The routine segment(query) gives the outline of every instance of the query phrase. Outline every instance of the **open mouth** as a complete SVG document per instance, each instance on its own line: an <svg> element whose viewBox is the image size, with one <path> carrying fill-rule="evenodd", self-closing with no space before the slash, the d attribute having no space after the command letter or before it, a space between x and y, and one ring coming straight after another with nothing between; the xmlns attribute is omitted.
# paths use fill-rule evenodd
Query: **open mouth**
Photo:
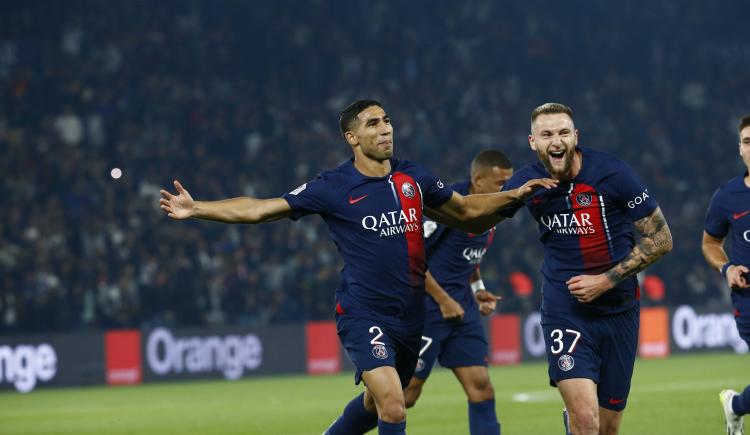
<svg viewBox="0 0 750 435"><path fill-rule="evenodd" d="M563 158L565 154L565 152L564 150L560 150L558 151L551 151L549 154L552 159L558 160Z"/></svg>

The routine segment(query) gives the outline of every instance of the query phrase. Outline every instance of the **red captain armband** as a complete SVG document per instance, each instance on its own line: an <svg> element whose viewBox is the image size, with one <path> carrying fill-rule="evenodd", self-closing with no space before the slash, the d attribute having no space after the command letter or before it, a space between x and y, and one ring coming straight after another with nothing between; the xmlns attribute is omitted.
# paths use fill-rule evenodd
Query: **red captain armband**
<svg viewBox="0 0 750 435"><path fill-rule="evenodd" d="M730 262L726 262L720 269L720 272L723 277L725 277L729 267L733 266L735 265Z"/></svg>

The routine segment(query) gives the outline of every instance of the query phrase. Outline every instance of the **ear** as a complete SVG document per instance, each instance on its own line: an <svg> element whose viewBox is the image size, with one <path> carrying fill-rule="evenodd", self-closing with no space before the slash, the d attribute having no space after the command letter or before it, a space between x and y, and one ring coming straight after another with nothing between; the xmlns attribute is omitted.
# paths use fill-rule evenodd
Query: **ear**
<svg viewBox="0 0 750 435"><path fill-rule="evenodd" d="M355 146L359 144L358 138L353 132L349 131L345 132L344 136L348 144L352 146Z"/></svg>
<svg viewBox="0 0 750 435"><path fill-rule="evenodd" d="M574 133L575 145L577 145L579 140L579 133L578 129L574 129Z"/></svg>
<svg viewBox="0 0 750 435"><path fill-rule="evenodd" d="M534 140L533 135L529 134L528 136L528 140L530 147L533 151L537 151L537 148L534 142Z"/></svg>

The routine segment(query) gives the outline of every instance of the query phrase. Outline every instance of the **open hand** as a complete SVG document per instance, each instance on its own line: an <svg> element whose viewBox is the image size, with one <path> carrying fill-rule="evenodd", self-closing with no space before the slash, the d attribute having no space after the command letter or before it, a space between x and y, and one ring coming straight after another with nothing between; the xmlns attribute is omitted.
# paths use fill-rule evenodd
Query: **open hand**
<svg viewBox="0 0 750 435"><path fill-rule="evenodd" d="M541 178L537 179L532 179L528 181L518 188L517 189L518 200L523 200L527 198L531 195L538 190L543 188L550 189L557 187L559 181L554 179L548 178Z"/></svg>
<svg viewBox="0 0 750 435"><path fill-rule="evenodd" d="M194 210L194 200L186 189L175 179L174 185L179 195L174 195L163 189L160 190L162 198L160 200L160 208L165 211L170 218L177 219L184 219L192 217Z"/></svg>

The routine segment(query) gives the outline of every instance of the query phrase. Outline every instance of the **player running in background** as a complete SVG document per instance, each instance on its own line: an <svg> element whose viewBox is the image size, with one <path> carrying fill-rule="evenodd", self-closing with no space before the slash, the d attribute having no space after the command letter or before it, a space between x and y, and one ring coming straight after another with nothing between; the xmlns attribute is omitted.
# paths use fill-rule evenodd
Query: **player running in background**
<svg viewBox="0 0 750 435"><path fill-rule="evenodd" d="M529 195L538 189L554 187L557 182L551 179L533 180L512 191L492 194L464 196L450 190L426 169L412 162L393 158L393 129L390 119L379 102L371 100L357 100L341 113L340 126L343 136L352 149L354 158L306 183L279 198L261 199L242 197L216 201L194 201L189 193L178 181L174 182L178 196L162 190L161 207L173 219L199 218L229 223L265 223L288 217L295 220L309 214L319 214L328 225L333 239L345 263L334 299L338 336L356 368L355 383L364 380L366 390L346 406L343 413L326 431L330 434L361 434L377 426L380 434L405 434L406 418L403 391L416 367L424 320L424 284L425 262L422 221L424 212L447 223L480 233L494 226L500 218L497 213L500 209Z"/></svg>
<svg viewBox="0 0 750 435"><path fill-rule="evenodd" d="M739 138L739 153L746 168L743 174L733 178L719 188L712 197L706 217L702 242L702 251L706 261L724 276L730 288L737 328L742 339L750 345L750 282L748 281L750 269L750 174L750 115L741 118L738 128ZM750 384L741 394L729 389L719 392L725 415L727 434L732 435L744 434L742 415L750 413ZM723 247L724 240L731 233L731 256L728 257Z"/></svg>
<svg viewBox="0 0 750 435"><path fill-rule="evenodd" d="M413 407L437 359L443 367L451 368L467 395L470 434L488 435L500 433L500 426L496 417L494 391L487 368L488 346L484 330L480 322L479 311L486 316L495 310L497 296L485 290L480 273L480 263L494 236L495 228L478 235L452 229L429 220L424 223L426 253L428 269L425 282L426 319L422 339L422 346L415 374L404 391L406 407ZM471 180L451 185L452 189L462 195L497 192L513 173L510 161L501 151L487 150L478 154L471 163Z"/></svg>
<svg viewBox="0 0 750 435"><path fill-rule="evenodd" d="M639 292L636 274L655 262L672 249L672 238L664 217L652 195L628 165L611 154L578 146L578 135L570 108L562 104L548 103L535 109L531 116L530 148L538 154L539 162L521 168L504 186L502 190L512 190L532 178L551 177L561 182L556 189L537 192L523 201L502 210L501 215L512 217L524 204L537 222L544 251L542 270L542 326L547 352L550 383L558 388L569 414L570 432L580 435L618 433L630 388L636 352L639 324ZM641 235L637 242L634 231Z"/></svg>

